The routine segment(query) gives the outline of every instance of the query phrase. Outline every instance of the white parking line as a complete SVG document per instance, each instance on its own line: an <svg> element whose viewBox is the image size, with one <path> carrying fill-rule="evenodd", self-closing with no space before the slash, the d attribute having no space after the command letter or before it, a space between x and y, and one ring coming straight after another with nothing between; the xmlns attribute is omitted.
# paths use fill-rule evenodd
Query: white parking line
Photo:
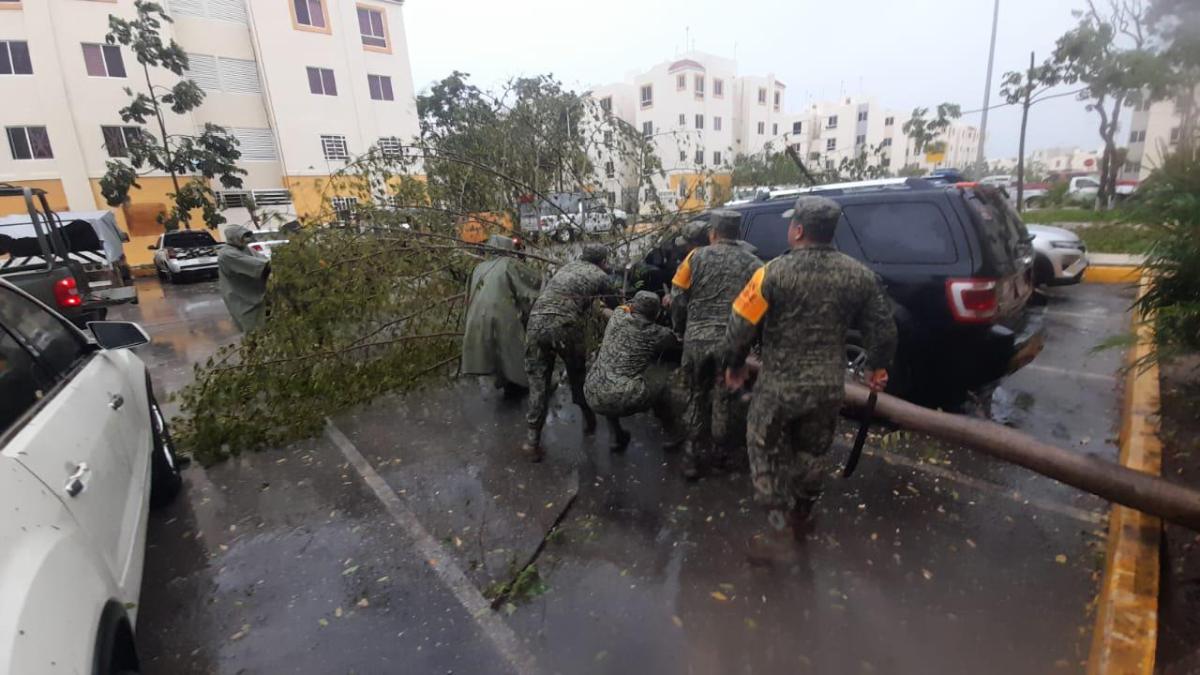
<svg viewBox="0 0 1200 675"><path fill-rule="evenodd" d="M1056 310L1046 310L1044 313L1045 316L1093 320L1101 320L1109 318L1110 314L1102 311L1094 313L1071 312Z"/></svg>
<svg viewBox="0 0 1200 675"><path fill-rule="evenodd" d="M1114 375L1109 375L1070 370L1051 366L1035 364L1026 365L1025 369L1038 371L1068 377L1075 377L1085 379L1090 379L1107 382L1115 382L1118 378Z"/></svg>
<svg viewBox="0 0 1200 675"><path fill-rule="evenodd" d="M417 552L432 569L439 579L451 592L518 675L533 675L539 672L535 659L524 647L514 632L502 621L476 587L453 561L452 557L425 529L415 515L361 454L353 443L327 418L326 435L338 448L374 493L397 524L401 526L413 541Z"/></svg>
<svg viewBox="0 0 1200 675"><path fill-rule="evenodd" d="M967 486L978 491L1005 498L1024 505L1030 505L1040 509L1090 524L1100 524L1104 522L1104 514L1079 508L1069 505L1041 499L1025 497L1015 490L1010 490L991 482L974 478L946 468L918 461L888 451L867 448L863 453L878 457L887 463L902 466Z"/></svg>

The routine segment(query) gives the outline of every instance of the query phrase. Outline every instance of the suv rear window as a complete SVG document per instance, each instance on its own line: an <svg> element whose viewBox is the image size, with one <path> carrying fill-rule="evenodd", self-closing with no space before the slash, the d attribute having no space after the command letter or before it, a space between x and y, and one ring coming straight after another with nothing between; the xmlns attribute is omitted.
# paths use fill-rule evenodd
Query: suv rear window
<svg viewBox="0 0 1200 675"><path fill-rule="evenodd" d="M790 204L779 208L779 212L761 212L752 216L747 225L745 239L757 249L757 255L764 260L770 260L784 253L789 249L788 236L788 221L781 216L785 209L790 208Z"/></svg>
<svg viewBox="0 0 1200 675"><path fill-rule="evenodd" d="M199 231L186 231L169 233L164 235L164 246L183 248L194 247L213 246L217 243L209 232Z"/></svg>
<svg viewBox="0 0 1200 675"><path fill-rule="evenodd" d="M1022 256L1021 250L1025 229L1019 217L997 192L969 191L964 195L972 217L979 229L979 237L984 255L990 263L996 265L1000 274L1012 274L1016 269L1016 260Z"/></svg>
<svg viewBox="0 0 1200 675"><path fill-rule="evenodd" d="M948 222L940 209L932 203L907 202L849 205L843 208L844 219L849 223L867 259L877 263L922 264L946 264L958 261L958 254Z"/></svg>

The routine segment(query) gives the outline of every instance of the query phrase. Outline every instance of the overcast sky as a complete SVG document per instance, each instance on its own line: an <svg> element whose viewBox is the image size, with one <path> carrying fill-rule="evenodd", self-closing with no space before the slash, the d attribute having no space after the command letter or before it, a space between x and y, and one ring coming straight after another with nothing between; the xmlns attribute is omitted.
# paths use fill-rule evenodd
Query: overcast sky
<svg viewBox="0 0 1200 675"><path fill-rule="evenodd" d="M831 99L842 93L874 95L882 105L904 110L948 101L960 103L965 111L981 108L993 4L990 0L605 0L408 0L404 7L415 86L419 92L455 69L470 73L478 85L492 85L515 75L550 73L577 90L625 79L626 74L674 57L690 43L695 49L737 59L739 75L773 72L788 85L785 109L794 112L813 100ZM1030 49L1037 52L1039 61L1053 49L1055 39L1075 24L1071 10L1082 5L1082 0L1001 0L992 101L999 104L999 83L1003 72L1027 66ZM1070 95L1033 107L1027 141L1029 150L1060 145L1099 148L1096 117ZM1020 116L1016 106L991 110L986 151L989 158L1016 156ZM963 118L979 125L979 113Z"/></svg>

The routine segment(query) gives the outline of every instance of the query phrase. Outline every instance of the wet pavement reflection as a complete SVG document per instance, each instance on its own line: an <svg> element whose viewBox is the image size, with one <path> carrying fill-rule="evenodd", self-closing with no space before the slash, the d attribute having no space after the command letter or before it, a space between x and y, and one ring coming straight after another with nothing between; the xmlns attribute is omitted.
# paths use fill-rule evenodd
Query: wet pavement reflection
<svg viewBox="0 0 1200 675"><path fill-rule="evenodd" d="M912 435L874 436L854 478L830 477L802 561L788 570L750 567L741 544L764 520L752 506L746 474L711 477L690 486L678 477L678 457L661 451L662 436L650 417L632 420L633 444L623 456L609 453L604 429L586 438L575 409L560 389L546 429L547 461L535 466L520 459L524 403L504 401L493 388L470 379L396 396L336 416L334 421L446 552L446 561L425 561L338 449L323 438L186 472L187 490L177 504L152 516L138 628L140 649L151 673L400 672L495 673L509 669L471 616L430 570L432 565L455 563L479 589L504 579L533 552L572 495L577 498L537 563L546 591L500 611L545 673L779 673L1082 672L1091 633L1090 608L1102 563L1105 503L1002 462ZM1123 330L1129 294L1118 287L1083 286L1053 290L1044 308L1050 333L1045 354L999 386L988 413L1040 438L1108 459L1115 458L1118 352L1088 353L1103 338ZM161 391L174 391L190 379L190 367L237 337L211 282L167 287L141 282L142 304L121 311L144 324L156 342L142 351ZM844 461L851 427L846 425L830 459Z"/></svg>

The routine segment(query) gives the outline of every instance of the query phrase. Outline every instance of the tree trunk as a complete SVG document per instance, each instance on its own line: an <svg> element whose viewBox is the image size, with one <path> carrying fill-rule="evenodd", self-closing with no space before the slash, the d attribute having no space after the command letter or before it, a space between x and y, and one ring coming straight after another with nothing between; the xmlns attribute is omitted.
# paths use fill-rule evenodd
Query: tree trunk
<svg viewBox="0 0 1200 675"><path fill-rule="evenodd" d="M950 414L925 408L886 394L879 394L874 414L902 427L977 450L1109 500L1200 532L1200 491L1116 464L1091 458L1079 453L1043 443L1020 432L989 421ZM856 383L846 383L846 406L853 408L864 408L868 395L867 387Z"/></svg>

